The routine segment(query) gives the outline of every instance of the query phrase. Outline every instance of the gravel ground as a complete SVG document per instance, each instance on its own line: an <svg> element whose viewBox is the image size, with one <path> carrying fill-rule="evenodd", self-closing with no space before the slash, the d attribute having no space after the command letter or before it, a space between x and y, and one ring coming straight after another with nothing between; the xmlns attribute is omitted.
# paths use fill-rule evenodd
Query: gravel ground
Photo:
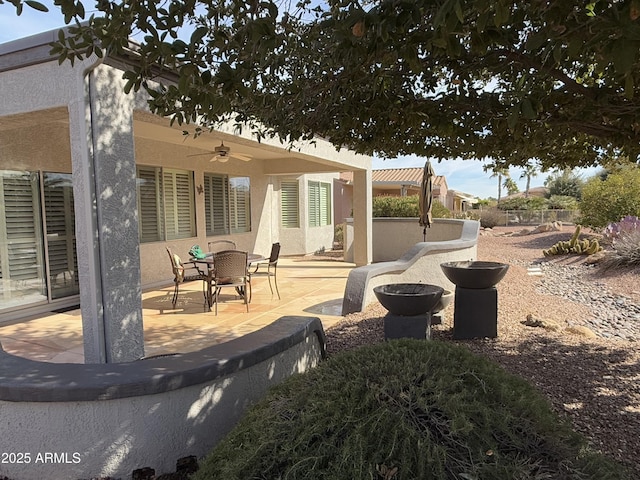
<svg viewBox="0 0 640 480"><path fill-rule="evenodd" d="M630 466L639 479L640 472L640 342L640 268L604 272L596 265L591 264L592 258L581 256L567 256L543 257L542 251L560 240L568 240L575 228L566 226L560 231L518 236L507 236L516 229L500 228L483 234L478 241L478 260L509 262L510 269L499 285L498 338L457 342L477 353L492 358L507 370L528 380L547 396L556 411L570 418L575 428L587 437L596 448ZM361 345L383 342L382 320L387 311L377 303L365 311L350 315L327 332L329 354ZM453 310L452 305L446 309L443 324L432 328L433 339L451 341Z"/></svg>

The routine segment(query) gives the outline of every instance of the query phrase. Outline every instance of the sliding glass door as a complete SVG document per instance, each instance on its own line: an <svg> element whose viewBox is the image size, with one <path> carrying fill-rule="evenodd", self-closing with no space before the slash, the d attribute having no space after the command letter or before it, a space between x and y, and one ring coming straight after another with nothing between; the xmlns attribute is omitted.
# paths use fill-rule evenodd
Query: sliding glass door
<svg viewBox="0 0 640 480"><path fill-rule="evenodd" d="M0 170L0 311L42 303L75 294L79 291L77 278L72 183L70 174Z"/></svg>

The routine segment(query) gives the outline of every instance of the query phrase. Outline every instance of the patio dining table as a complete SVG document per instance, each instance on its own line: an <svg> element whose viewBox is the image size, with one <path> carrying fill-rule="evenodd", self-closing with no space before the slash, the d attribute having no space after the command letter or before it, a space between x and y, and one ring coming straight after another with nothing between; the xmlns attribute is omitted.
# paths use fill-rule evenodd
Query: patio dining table
<svg viewBox="0 0 640 480"><path fill-rule="evenodd" d="M213 300L214 296L211 294L211 290L213 278L213 268L215 260L215 253L210 252L205 254L205 258L190 257L189 261L195 265L199 264L203 264L207 266L207 286L209 294L207 296L209 308L213 305ZM247 253L247 265L248 267L253 263L262 261L267 258L262 255L253 253ZM245 293L242 287L236 287L236 291L240 296L244 297ZM248 298L246 302L250 302L250 298Z"/></svg>

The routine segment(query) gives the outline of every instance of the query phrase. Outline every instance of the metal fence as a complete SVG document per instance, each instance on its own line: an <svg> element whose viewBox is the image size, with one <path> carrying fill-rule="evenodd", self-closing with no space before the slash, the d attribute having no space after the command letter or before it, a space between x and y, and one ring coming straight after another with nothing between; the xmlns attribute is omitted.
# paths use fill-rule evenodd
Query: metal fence
<svg viewBox="0 0 640 480"><path fill-rule="evenodd" d="M575 223L579 215L579 210L511 210L499 211L500 214L504 215L504 222L499 223L504 226L517 225L537 225L548 222L560 221L564 224L571 224Z"/></svg>

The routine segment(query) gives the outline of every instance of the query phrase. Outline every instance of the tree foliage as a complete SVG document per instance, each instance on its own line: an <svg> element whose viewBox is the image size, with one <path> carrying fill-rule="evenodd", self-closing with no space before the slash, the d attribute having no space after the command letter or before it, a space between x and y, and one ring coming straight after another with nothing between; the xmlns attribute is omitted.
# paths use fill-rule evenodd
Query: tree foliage
<svg viewBox="0 0 640 480"><path fill-rule="evenodd" d="M579 200L581 197L581 193L584 181L580 175L568 169L562 169L564 170L554 172L546 178L544 184L549 190L549 196L570 196Z"/></svg>
<svg viewBox="0 0 640 480"><path fill-rule="evenodd" d="M363 153L392 157L403 153L442 158L493 158L502 165L524 165L534 158L542 169L564 166L596 165L604 154L625 152L636 160L640 143L640 67L640 0L533 0L529 2L510 0L329 0L325 2L272 0L173 0L167 3L117 1L97 3L98 13L81 25L74 23L86 18L81 1L56 2L72 27L68 38L61 37L52 52L62 60L133 51L139 56L126 75L128 89L146 88L151 96L150 107L155 113L172 116L179 123L197 121L208 128L227 118L255 127L257 136L276 135L291 141L316 135ZM178 74L176 84L155 83L158 64ZM1 0L14 4L19 13L24 3L38 9L35 1ZM138 32L143 39L133 49L127 38ZM180 30L190 33L181 39Z"/></svg>
<svg viewBox="0 0 640 480"><path fill-rule="evenodd" d="M609 173L604 181L599 177L592 178L583 186L580 207L582 216L581 223L593 227L603 228L612 222L618 222L627 215L640 216L640 168L636 165L628 165Z"/></svg>

